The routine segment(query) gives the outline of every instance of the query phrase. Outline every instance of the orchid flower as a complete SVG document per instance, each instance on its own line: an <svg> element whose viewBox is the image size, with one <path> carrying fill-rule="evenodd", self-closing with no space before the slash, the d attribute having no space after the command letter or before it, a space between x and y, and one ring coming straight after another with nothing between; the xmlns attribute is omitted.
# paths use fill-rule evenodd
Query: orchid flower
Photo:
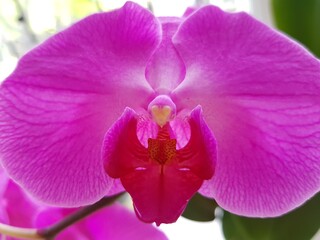
<svg viewBox="0 0 320 240"><path fill-rule="evenodd" d="M129 239L138 240L143 239L166 240L167 238L164 234L152 226L137 220L132 212L119 204L114 204L94 213L76 224L66 229L56 236L55 239L60 240L78 240L103 239L122 240ZM69 209L48 207L34 201L19 187L12 181L8 179L6 175L0 170L0 194L1 198L0 213L0 222L12 225L13 226L27 228L37 228L39 229L47 227L57 222L78 209Z"/></svg>
<svg viewBox="0 0 320 240"><path fill-rule="evenodd" d="M143 222L172 223L180 216L190 198L198 191L205 196L215 199L221 207L233 213L248 216L268 217L281 215L295 208L320 190L320 62L305 49L282 34L274 31L245 13L227 13L214 6L205 6L183 17L155 17L147 10L134 3L128 2L120 9L90 16L52 37L22 57L16 69L3 83L0 90L0 151L3 164L10 176L33 196L43 202L58 206L75 207L94 203L104 196L126 191L131 195L137 215Z"/></svg>

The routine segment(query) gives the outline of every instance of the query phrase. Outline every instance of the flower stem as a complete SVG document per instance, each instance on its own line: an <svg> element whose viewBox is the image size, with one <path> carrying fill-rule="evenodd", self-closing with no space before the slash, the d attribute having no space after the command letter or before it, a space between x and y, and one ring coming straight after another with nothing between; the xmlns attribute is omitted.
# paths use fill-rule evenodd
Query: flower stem
<svg viewBox="0 0 320 240"><path fill-rule="evenodd" d="M38 232L38 230L36 229L23 228L15 227L0 223L0 233L4 235L10 236L18 238L29 239L44 239Z"/></svg>
<svg viewBox="0 0 320 240"><path fill-rule="evenodd" d="M0 223L0 233L4 235L20 238L29 239L52 239L59 233L68 227L79 221L87 216L100 209L106 206L110 205L118 199L118 198L124 194L122 193L109 197L103 198L97 202L92 205L83 208L69 215L58 222L48 227L40 229L24 228L15 227L3 224Z"/></svg>

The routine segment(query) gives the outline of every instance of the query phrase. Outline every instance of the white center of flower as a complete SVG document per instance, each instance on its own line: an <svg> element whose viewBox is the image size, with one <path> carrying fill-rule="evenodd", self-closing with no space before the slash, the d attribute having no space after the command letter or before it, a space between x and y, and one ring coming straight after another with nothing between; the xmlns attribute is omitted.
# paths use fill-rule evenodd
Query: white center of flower
<svg viewBox="0 0 320 240"><path fill-rule="evenodd" d="M166 125L169 121L173 120L176 114L176 106L169 96L165 95L158 95L152 100L148 106L148 111L151 115L153 119L154 122L158 124L161 128Z"/></svg>
<svg viewBox="0 0 320 240"><path fill-rule="evenodd" d="M171 116L172 111L170 107L171 106L166 106L160 107L156 105L153 105L151 108L151 113L154 121L161 127L163 127L169 120L170 122Z"/></svg>

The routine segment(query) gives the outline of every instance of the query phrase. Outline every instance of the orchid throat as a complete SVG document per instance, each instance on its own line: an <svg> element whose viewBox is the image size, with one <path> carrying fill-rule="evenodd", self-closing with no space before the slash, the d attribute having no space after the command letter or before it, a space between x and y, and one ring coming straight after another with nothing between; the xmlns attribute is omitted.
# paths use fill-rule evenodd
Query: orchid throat
<svg viewBox="0 0 320 240"><path fill-rule="evenodd" d="M158 131L156 139L150 138L148 140L148 147L149 157L154 160L163 165L164 164L173 159L176 155L176 143L177 143L176 139L171 139L172 132L171 127L169 122L175 117L176 111L176 107L170 98L164 95L161 95L157 97L149 104L148 109L151 115L153 120L158 126Z"/></svg>

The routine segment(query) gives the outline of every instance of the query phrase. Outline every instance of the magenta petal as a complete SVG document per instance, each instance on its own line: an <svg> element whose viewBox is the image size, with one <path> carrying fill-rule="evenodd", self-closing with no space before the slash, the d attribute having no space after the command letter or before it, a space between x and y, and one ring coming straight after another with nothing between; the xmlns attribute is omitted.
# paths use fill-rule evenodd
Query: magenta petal
<svg viewBox="0 0 320 240"><path fill-rule="evenodd" d="M7 214L4 208L0 207L0 223L8 224L9 222ZM1 233L0 236L1 237L2 237Z"/></svg>
<svg viewBox="0 0 320 240"><path fill-rule="evenodd" d="M245 13L225 13L212 5L196 11L182 24L173 40L186 65L187 70L186 79L175 89L173 101L182 108L190 108L198 104L202 105L207 123L216 136L218 148L218 159L214 178L204 184L201 190L203 194L215 198L220 206L234 213L249 216L277 216L295 208L316 193L320 188L320 73L320 63L304 49L292 41L255 20Z"/></svg>
<svg viewBox="0 0 320 240"><path fill-rule="evenodd" d="M8 224L12 226L23 227L27 228L34 227L33 225L34 217L40 207L31 200L25 193L22 189L17 186L13 181L9 179L0 166L0 222Z"/></svg>
<svg viewBox="0 0 320 240"><path fill-rule="evenodd" d="M8 179L5 173L2 170L0 165L0 222L3 223L9 223L8 216L6 210L7 202L3 197L7 188L8 184Z"/></svg>
<svg viewBox="0 0 320 240"><path fill-rule="evenodd" d="M34 227L40 228L44 228L56 223L70 214L76 211L77 209L50 208L44 208L35 216ZM89 240L90 236L87 228L84 227L83 220L73 225L72 225L64 230L55 237L56 240ZM104 229L96 229L95 227L95 230L99 230L99 232L106 230ZM88 220L94 216L90 215L86 220Z"/></svg>
<svg viewBox="0 0 320 240"><path fill-rule="evenodd" d="M153 88L157 93L169 93L184 79L186 71L185 66L182 60L177 51L172 43L172 37L181 23L181 18L160 18L162 25L162 41L160 45L152 56L147 66L146 71L146 77L148 81Z"/></svg>
<svg viewBox="0 0 320 240"><path fill-rule="evenodd" d="M135 240L147 239L158 240L166 240L167 238L163 233L150 224L142 223L144 222L139 221L133 213L119 204L114 205L106 208L98 212L91 217L87 219L85 225L89 231L91 238L89 239L101 239L124 240L128 240L126 239Z"/></svg>
<svg viewBox="0 0 320 240"><path fill-rule="evenodd" d="M104 208L77 222L61 232L55 239L60 240L86 240L97 239L106 240L104 239L121 240L130 239L134 240L143 239L166 240L166 236L151 225L143 223L137 219L133 213L119 204L115 203L114 205ZM23 190L12 181L7 178L0 168L0 180L8 183L4 191L0 196L1 205L0 206L0 222L9 224L13 226L32 228L44 228L56 223L79 209L52 208L43 206L33 201L27 196Z"/></svg>
<svg viewBox="0 0 320 240"><path fill-rule="evenodd" d="M145 67L160 38L160 23L150 12L133 3L127 3L123 8L111 12L92 15L46 41L23 57L14 72L3 84L0 89L0 155L4 166L12 177L37 198L48 203L64 206L76 206L95 202L108 192L111 184L103 169L100 154L104 134L121 113L126 106L140 107L152 90L145 79Z"/></svg>
<svg viewBox="0 0 320 240"><path fill-rule="evenodd" d="M65 230L57 236L57 240L92 240L90 239L99 240L128 240L126 239L135 240L145 239L160 240L166 240L167 238L164 234L153 226L140 221L135 217L134 213L119 204L114 204L114 205L104 208L91 215ZM38 214L36 224L37 227L45 227L56 222L71 213L70 210L55 208L49 208Z"/></svg>
<svg viewBox="0 0 320 240"><path fill-rule="evenodd" d="M8 183L8 179L7 175L2 169L1 164L0 166L0 196L2 196L6 190L7 188Z"/></svg>
<svg viewBox="0 0 320 240"><path fill-rule="evenodd" d="M14 181L9 180L8 185L6 191L2 196L5 201L5 210L8 216L9 221L8 223L13 226L28 228L32 228L34 221L34 217L41 206L34 203L18 185L13 182Z"/></svg>
<svg viewBox="0 0 320 240"><path fill-rule="evenodd" d="M110 196L121 193L121 192L125 192L125 190L119 179L114 179L112 185L112 186L109 191L107 195L108 196Z"/></svg>

